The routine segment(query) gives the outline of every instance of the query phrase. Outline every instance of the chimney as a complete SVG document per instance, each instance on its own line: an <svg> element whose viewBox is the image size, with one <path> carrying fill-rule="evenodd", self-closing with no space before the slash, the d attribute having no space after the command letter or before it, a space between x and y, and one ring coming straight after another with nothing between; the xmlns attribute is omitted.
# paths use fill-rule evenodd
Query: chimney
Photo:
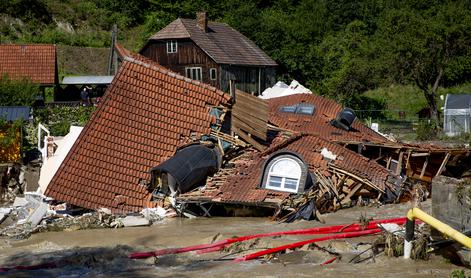
<svg viewBox="0 0 471 278"><path fill-rule="evenodd" d="M202 31L206 33L208 30L208 24L207 13L203 11L199 11L201 12L197 12L197 27L201 29Z"/></svg>

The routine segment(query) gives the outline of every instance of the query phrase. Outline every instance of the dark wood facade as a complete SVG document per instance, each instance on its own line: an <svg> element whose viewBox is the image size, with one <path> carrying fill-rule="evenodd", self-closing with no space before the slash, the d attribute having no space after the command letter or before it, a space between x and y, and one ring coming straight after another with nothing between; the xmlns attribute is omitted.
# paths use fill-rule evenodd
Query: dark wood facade
<svg viewBox="0 0 471 278"><path fill-rule="evenodd" d="M230 80L234 80L237 89L257 95L264 91L268 87L272 86L275 82L275 78L276 72L275 67L264 67L236 65L218 64L207 54L190 39L168 40L177 42L177 49L176 53L167 53L167 40L154 40L150 40L147 44L140 52L140 54L184 76L191 77L187 75L186 68L201 67L202 81L229 93ZM216 69L216 79L211 79L210 72L211 69Z"/></svg>

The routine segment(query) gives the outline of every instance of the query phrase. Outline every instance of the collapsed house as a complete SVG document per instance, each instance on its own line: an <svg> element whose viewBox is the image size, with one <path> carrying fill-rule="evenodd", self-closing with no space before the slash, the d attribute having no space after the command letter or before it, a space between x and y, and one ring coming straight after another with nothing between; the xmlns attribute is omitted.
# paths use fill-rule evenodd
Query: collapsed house
<svg viewBox="0 0 471 278"><path fill-rule="evenodd" d="M411 177L429 184L434 176L444 173L463 175L468 170L461 165L469 165L470 153L469 149L449 149L430 146L417 146L394 143L362 124L351 109L343 108L335 101L311 94L297 94L265 100L234 89L228 94L215 88L172 72L145 57L122 50L123 55L121 67L98 108L80 134L46 189L45 195L70 204L91 209L108 208L115 212L134 212L146 207L164 206L170 204L182 212L201 215L217 214L216 207L225 208L225 215L231 215L230 208L244 206L262 212L276 213L281 217L307 209L310 213L332 211L355 203L368 202L393 202L404 196L406 180Z"/></svg>

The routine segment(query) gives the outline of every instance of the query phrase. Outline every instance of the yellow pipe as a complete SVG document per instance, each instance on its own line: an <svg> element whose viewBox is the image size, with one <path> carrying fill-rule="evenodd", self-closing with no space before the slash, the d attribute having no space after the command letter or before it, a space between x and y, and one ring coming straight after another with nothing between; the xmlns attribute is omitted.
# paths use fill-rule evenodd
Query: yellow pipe
<svg viewBox="0 0 471 278"><path fill-rule="evenodd" d="M470 238L456 230L444 223L429 215L420 209L418 208L411 208L407 213L407 217L412 223L415 219L419 219L428 224L437 230L446 235L452 238L458 242L471 249L471 238ZM405 241L404 256L406 258L410 258L410 253L411 246L409 240L412 240L412 238L406 239ZM406 235L408 234L407 227L409 225L406 225ZM413 235L413 231L408 231L412 232ZM413 224L412 225L413 230Z"/></svg>

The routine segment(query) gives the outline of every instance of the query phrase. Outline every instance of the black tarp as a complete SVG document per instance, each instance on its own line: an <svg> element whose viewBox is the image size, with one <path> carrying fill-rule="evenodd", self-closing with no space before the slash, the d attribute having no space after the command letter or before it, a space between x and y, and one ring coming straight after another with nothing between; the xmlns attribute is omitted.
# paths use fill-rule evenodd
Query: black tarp
<svg viewBox="0 0 471 278"><path fill-rule="evenodd" d="M176 181L176 191L180 193L184 193L204 184L208 175L214 174L219 168L221 156L216 149L212 149L202 145L191 145L176 152L175 155L158 166L151 169L151 173L153 182L154 183L157 176L162 173L170 174Z"/></svg>

